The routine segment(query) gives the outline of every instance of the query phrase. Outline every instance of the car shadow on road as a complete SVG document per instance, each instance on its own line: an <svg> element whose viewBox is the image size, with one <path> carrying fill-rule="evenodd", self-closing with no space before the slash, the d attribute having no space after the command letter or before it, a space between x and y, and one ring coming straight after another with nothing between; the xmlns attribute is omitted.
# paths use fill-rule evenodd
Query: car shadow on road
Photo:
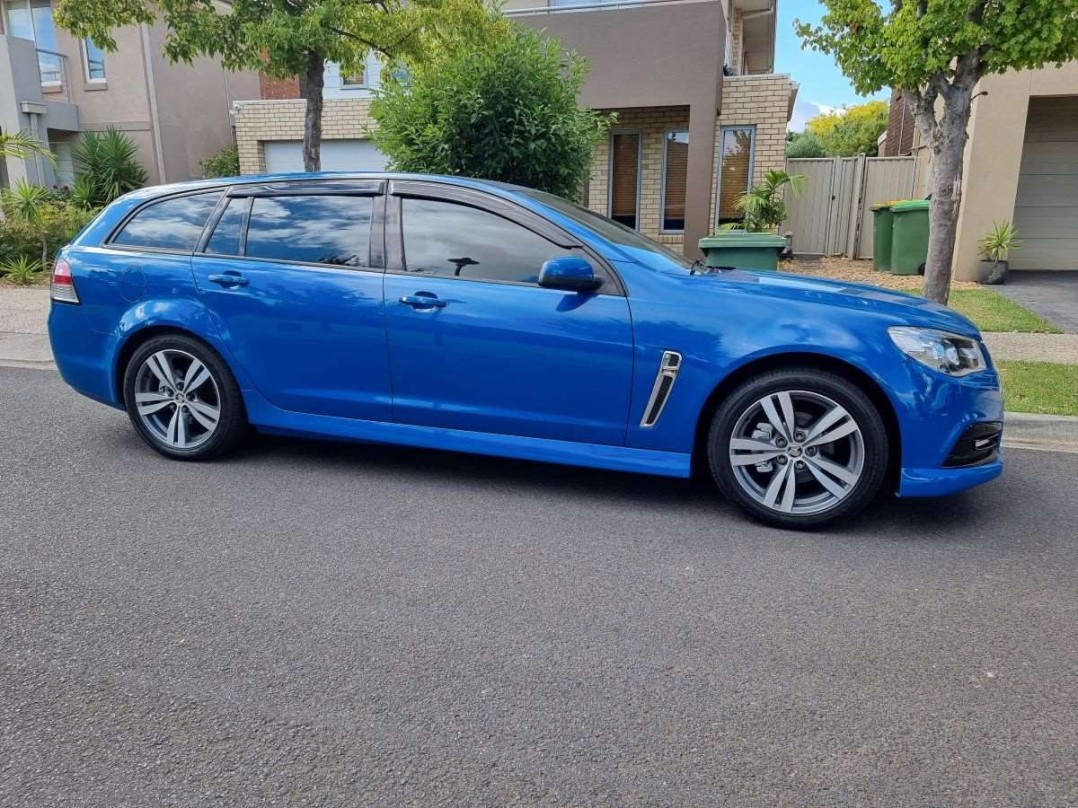
<svg viewBox="0 0 1078 808"><path fill-rule="evenodd" d="M235 461L305 466L315 463L320 469L405 476L418 481L448 479L473 486L497 486L507 490L541 491L546 495L653 508L673 508L680 514L703 515L748 525L753 522L722 497L704 473L687 480L467 454L369 443L340 443L261 435L253 437ZM978 523L991 524L997 519L994 505L1000 499L978 490L941 499L899 499L884 493L859 516L825 528L799 534L865 538L865 533L889 541L912 542L969 541ZM775 535L798 535L777 530Z"/></svg>

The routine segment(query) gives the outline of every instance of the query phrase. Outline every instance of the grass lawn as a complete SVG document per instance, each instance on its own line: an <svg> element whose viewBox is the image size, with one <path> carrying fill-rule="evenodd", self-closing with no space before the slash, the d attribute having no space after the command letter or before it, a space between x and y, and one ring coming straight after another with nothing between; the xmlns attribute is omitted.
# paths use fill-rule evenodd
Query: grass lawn
<svg viewBox="0 0 1078 808"><path fill-rule="evenodd" d="M1061 333L1060 329L1011 300L989 290L977 289L973 290L952 290L948 305L971 319L982 331L997 332Z"/></svg>
<svg viewBox="0 0 1078 808"><path fill-rule="evenodd" d="M1068 365L1040 362L1009 360L1003 360L996 363L1001 377L1006 411L1078 416L1078 365Z"/></svg>

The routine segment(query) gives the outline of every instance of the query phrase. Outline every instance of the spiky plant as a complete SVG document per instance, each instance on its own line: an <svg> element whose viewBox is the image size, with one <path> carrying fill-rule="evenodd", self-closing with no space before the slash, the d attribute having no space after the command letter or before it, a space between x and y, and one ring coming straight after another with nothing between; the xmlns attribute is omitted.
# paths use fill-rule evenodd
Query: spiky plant
<svg viewBox="0 0 1078 808"><path fill-rule="evenodd" d="M14 186L3 191L0 199L5 215L22 222L37 232L41 246L41 266L48 265L48 246L47 237L43 225L47 207L54 197L48 188L19 179Z"/></svg>
<svg viewBox="0 0 1078 808"><path fill-rule="evenodd" d="M149 177L137 158L138 150L133 140L112 126L102 132L91 131L85 132L73 152L73 159L78 175L88 183L90 200L93 205L103 206L108 204L118 197L143 186Z"/></svg>
<svg viewBox="0 0 1078 808"><path fill-rule="evenodd" d="M10 282L20 285L30 285L38 278L42 269L42 264L32 260L25 255L21 255L7 260L0 264L0 273Z"/></svg>

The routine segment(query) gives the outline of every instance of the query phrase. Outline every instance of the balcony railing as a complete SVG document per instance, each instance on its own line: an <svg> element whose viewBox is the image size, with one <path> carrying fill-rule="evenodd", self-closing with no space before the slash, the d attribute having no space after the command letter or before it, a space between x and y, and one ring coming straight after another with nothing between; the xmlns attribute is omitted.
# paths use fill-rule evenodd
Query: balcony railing
<svg viewBox="0 0 1078 808"><path fill-rule="evenodd" d="M603 10L601 11L657 6L665 6L681 4L703 2L707 0L578 0L564 1L554 5L552 0L551 4L537 7L505 9L504 13L508 16L540 15Z"/></svg>
<svg viewBox="0 0 1078 808"><path fill-rule="evenodd" d="M68 69L68 60L66 55L46 49L36 48L41 84L43 93L50 95L59 94L66 100L70 100L70 90L71 84Z"/></svg>

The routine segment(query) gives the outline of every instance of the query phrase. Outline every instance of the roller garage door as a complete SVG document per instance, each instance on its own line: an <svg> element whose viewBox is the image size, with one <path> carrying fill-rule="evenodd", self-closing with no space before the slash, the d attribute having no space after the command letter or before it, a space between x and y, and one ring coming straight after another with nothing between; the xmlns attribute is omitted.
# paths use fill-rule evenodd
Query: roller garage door
<svg viewBox="0 0 1078 808"><path fill-rule="evenodd" d="M1014 220L1022 246L1011 255L1011 268L1018 269L1078 270L1078 96L1032 98L1030 105L1015 210Z"/></svg>
<svg viewBox="0 0 1078 808"><path fill-rule="evenodd" d="M322 169L328 171L383 171L386 167L386 158L370 140L329 140L323 142L321 148L321 161ZM263 143L267 173L303 172L302 144L297 141L272 141Z"/></svg>

